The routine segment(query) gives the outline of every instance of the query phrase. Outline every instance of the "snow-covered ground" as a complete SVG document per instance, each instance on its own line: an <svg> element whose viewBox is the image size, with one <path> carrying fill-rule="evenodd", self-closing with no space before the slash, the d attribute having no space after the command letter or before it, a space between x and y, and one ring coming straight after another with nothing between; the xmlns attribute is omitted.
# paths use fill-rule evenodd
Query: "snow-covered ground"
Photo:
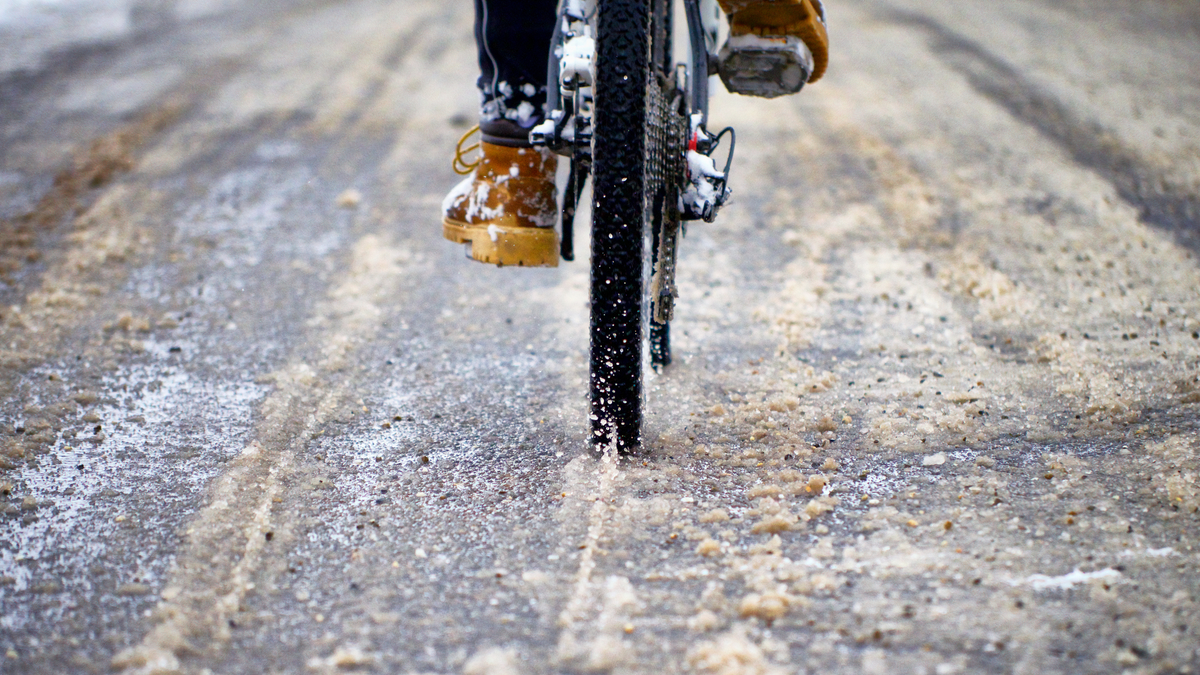
<svg viewBox="0 0 1200 675"><path fill-rule="evenodd" d="M77 50L112 42L129 36L135 29L138 12L143 10L183 20L208 16L236 6L236 0L0 0L0 77L15 71L35 71L42 68L47 57L67 49Z"/></svg>
<svg viewBox="0 0 1200 675"><path fill-rule="evenodd" d="M68 47L76 49L118 39L128 34L131 28L130 13L134 0L0 0L0 76L15 71L39 70L48 55Z"/></svg>
<svg viewBox="0 0 1200 675"><path fill-rule="evenodd" d="M1122 0L837 1L830 75L799 96L769 101L715 94L713 120L739 129L733 200L714 224L694 224L682 242L673 366L649 377L646 451L618 462L596 459L586 447L587 252L554 270L497 269L472 263L442 238L437 207L455 180L448 162L477 105L470 3L439 0L261 0L225 14L218 2L5 2L0 53L33 75L0 79L0 268L15 271L0 284L0 672L356 672L496 675L583 672L671 675L1200 673L1200 276L1197 205L1199 12L1186 3ZM99 56L70 68L52 56L100 44Z"/></svg>

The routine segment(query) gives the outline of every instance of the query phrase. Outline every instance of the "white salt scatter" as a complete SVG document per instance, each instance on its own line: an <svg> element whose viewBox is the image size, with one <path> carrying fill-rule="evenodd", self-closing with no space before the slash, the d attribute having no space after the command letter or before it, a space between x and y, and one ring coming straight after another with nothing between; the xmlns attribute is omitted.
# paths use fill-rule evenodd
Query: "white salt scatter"
<svg viewBox="0 0 1200 675"><path fill-rule="evenodd" d="M1035 591L1051 589L1066 590L1078 584L1103 579L1115 579L1122 576L1116 569L1107 568L1092 572L1082 572L1077 569L1070 573L1054 577L1038 574L1031 575L1023 581L1032 586Z"/></svg>
<svg viewBox="0 0 1200 675"><path fill-rule="evenodd" d="M516 118L519 125L526 128L531 127L536 109L529 101L523 101L518 106L516 113Z"/></svg>
<svg viewBox="0 0 1200 675"><path fill-rule="evenodd" d="M939 452L931 455L925 456L922 461L923 466L939 466L945 464L947 458L944 453Z"/></svg>
<svg viewBox="0 0 1200 675"><path fill-rule="evenodd" d="M1166 547L1165 548L1153 549L1148 549L1145 551L1147 555L1154 557L1168 557L1177 553L1173 547Z"/></svg>
<svg viewBox="0 0 1200 675"><path fill-rule="evenodd" d="M484 649L473 656L465 663L463 670L464 675L516 675L520 672L518 668L518 659L515 650L492 647Z"/></svg>
<svg viewBox="0 0 1200 675"><path fill-rule="evenodd" d="M443 212L447 212L458 205L460 202L468 197L474 184L474 176L472 175L459 182L445 197L442 204Z"/></svg>

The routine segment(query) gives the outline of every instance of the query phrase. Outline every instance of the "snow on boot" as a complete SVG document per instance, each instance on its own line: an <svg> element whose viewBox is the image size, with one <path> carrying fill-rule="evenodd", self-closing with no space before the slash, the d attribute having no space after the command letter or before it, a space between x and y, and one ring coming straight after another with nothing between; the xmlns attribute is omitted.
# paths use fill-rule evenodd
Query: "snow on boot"
<svg viewBox="0 0 1200 675"><path fill-rule="evenodd" d="M550 151L526 147L512 147L483 140L479 145L482 156L476 165L463 165L461 143L455 169L469 176L447 195L443 204L444 237L452 242L469 244L469 256L475 260L500 266L553 267L558 265L559 245L555 225L558 217L555 178L557 157Z"/></svg>
<svg viewBox="0 0 1200 675"><path fill-rule="evenodd" d="M828 39L821 0L718 0L730 19L730 36L718 55L718 71L727 89L734 93L768 98L772 98L798 92L805 83L817 81L825 72L828 60Z"/></svg>

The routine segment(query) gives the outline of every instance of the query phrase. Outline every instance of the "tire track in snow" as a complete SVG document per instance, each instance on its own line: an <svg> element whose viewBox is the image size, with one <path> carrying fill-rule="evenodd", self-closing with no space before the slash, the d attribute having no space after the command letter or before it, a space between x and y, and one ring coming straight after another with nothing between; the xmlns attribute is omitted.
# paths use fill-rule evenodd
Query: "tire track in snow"
<svg viewBox="0 0 1200 675"><path fill-rule="evenodd" d="M937 384L947 393L956 372L964 410L974 408L975 426L988 429L988 439L1008 434L1044 441L1068 434L1101 435L1144 412L1174 407L1177 384L1195 358L1196 270L1192 253L1172 240L1172 234L1146 226L1136 205L1122 200L1122 187L1077 158L1070 147L1044 143L1044 131L956 74L958 66L918 35L891 29L875 36L880 49L850 55L858 63L824 102L834 126L870 160L872 180L880 185L888 213L905 236L898 238L907 281L874 291L920 290L911 302L926 314L925 338L952 329L963 333L936 352L950 362L932 365L948 377ZM860 76L862 72L888 73L887 82L914 68L924 73L943 72L916 83L902 95L889 95L878 80ZM968 401L973 398L992 401L991 417L983 425L983 408ZM1025 402L1039 399L1042 410L1025 411ZM966 391L984 381L990 394ZM928 121L938 121L941 133L928 134ZM901 50L911 55L902 60L885 56ZM963 110L975 110L974 118L964 119Z"/></svg>
<svg viewBox="0 0 1200 675"><path fill-rule="evenodd" d="M627 577L615 575L594 579L598 566L597 556L607 555L600 545L621 528L621 515L614 506L622 497L622 462L611 449L597 459L586 440L589 432L585 425L570 423L584 443L581 454L563 468L562 486L565 493L557 516L566 539L582 531L582 540L574 547L579 553L579 562L560 591L563 601L556 620L559 628L558 640L551 648L549 658L553 664L590 670L607 670L625 663L634 652L622 640L631 611L637 606L637 598ZM558 318L548 328L557 343L584 345L587 339L588 262L586 258L577 261L553 289L541 288L525 295L528 302L547 305L547 313ZM580 392L586 385L587 361L585 352L578 357L570 357L559 365L569 386ZM561 401L555 414L561 420L584 420L588 407L572 397ZM591 221L587 206L577 219L576 251L590 252L590 234L584 224ZM585 193L583 204L589 204L589 194Z"/></svg>
<svg viewBox="0 0 1200 675"><path fill-rule="evenodd" d="M250 579L263 561L270 533L287 521L288 514L275 512L281 490L296 468L296 458L345 397L353 377L346 371L350 354L379 330L383 312L380 305L395 295L414 258L406 247L367 234L354 245L348 275L318 306L309 322L316 334L274 378L276 390L264 401L255 437L212 486L209 503L192 520L152 621L154 625L139 645L119 653L113 660L114 667L130 673L184 672L180 656L217 650L229 637L229 620L255 586Z"/></svg>
<svg viewBox="0 0 1200 675"><path fill-rule="evenodd" d="M597 566L596 556L609 522L613 517L613 503L620 486L621 473L615 452L610 449L597 461L585 455L574 460L565 468L566 478L564 484L569 502L563 510L570 520L586 519L586 532L580 548L579 564L571 584L568 598L558 620L561 629L557 643L555 659L562 664L583 664L588 670L609 669L620 664L627 652L620 640L621 615L624 609L637 603L627 579L612 575L601 582L592 578Z"/></svg>
<svg viewBox="0 0 1200 675"><path fill-rule="evenodd" d="M1137 210L1142 221L1174 236L1178 243L1195 251L1200 245L1200 234L1196 230L1197 218L1200 214L1200 197L1184 178L1144 157L1142 152L1099 123L1085 118L1050 93L1043 90L1015 67L977 43L930 16L911 11L889 8L879 11L882 16L926 35L933 51L942 57L948 66L961 73L979 94L1009 112L1015 120L1030 126L1068 153L1081 169L1094 171L1108 181L1119 196Z"/></svg>

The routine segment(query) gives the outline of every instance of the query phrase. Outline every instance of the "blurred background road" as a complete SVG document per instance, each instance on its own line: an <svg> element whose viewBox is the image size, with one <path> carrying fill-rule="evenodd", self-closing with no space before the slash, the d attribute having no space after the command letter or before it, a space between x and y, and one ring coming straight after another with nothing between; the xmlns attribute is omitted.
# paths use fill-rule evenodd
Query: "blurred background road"
<svg viewBox="0 0 1200 675"><path fill-rule="evenodd" d="M651 378L645 451L617 463L586 450L586 259L551 270L495 269L472 263L440 236L440 199L455 181L448 159L477 109L470 3L422 1L0 0L0 673L584 673L1188 673L1200 671L1200 429L1200 6L1164 0L1026 0L952 3L833 0L828 5L834 50L828 77L796 97L768 102L717 94L712 118L739 130L734 200L716 224L692 226L682 244L675 366Z"/></svg>

